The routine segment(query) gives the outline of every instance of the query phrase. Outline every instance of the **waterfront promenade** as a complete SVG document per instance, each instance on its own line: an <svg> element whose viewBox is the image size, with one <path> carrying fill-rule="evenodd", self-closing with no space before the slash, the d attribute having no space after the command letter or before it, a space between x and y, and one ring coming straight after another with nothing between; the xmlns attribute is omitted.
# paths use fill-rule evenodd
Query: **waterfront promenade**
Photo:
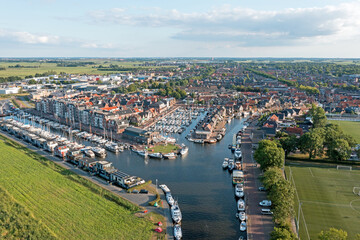
<svg viewBox="0 0 360 240"><path fill-rule="evenodd" d="M272 219L272 215L261 215L261 207L259 206L259 202L268 198L265 191L259 191L258 189L261 185L259 177L262 173L260 169L257 165L253 158L253 154L252 143L258 143L262 138L262 131L257 130L256 123L255 119L246 130L242 138L242 142L243 164L245 175L246 180L245 185L245 190L247 205L247 212L248 220L247 225L248 239L253 240L266 240L270 239L270 234L273 230L274 226Z"/></svg>

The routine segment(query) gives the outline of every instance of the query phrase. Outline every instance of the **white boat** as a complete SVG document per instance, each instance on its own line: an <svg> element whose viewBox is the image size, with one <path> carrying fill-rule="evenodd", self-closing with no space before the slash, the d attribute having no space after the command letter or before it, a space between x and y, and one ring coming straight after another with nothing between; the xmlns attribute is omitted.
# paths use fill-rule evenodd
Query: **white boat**
<svg viewBox="0 0 360 240"><path fill-rule="evenodd" d="M174 229L174 236L176 240L180 240L182 237L182 230L180 225L179 224L175 224Z"/></svg>
<svg viewBox="0 0 360 240"><path fill-rule="evenodd" d="M148 156L148 152L146 151L137 151L137 152L140 156L147 157Z"/></svg>
<svg viewBox="0 0 360 240"><path fill-rule="evenodd" d="M183 156L187 154L188 152L188 147L184 145L183 145L180 151L180 154Z"/></svg>
<svg viewBox="0 0 360 240"><path fill-rule="evenodd" d="M228 168L229 171L232 171L234 169L235 165L234 164L234 160L233 159L229 159Z"/></svg>
<svg viewBox="0 0 360 240"><path fill-rule="evenodd" d="M172 218L175 223L180 223L182 219L182 215L179 207L177 203L176 203L172 206L171 207L171 212Z"/></svg>
<svg viewBox="0 0 360 240"><path fill-rule="evenodd" d="M93 151L89 149L86 149L84 152L85 156L92 158L95 158L95 155Z"/></svg>
<svg viewBox="0 0 360 240"><path fill-rule="evenodd" d="M165 194L170 193L170 189L166 186L168 185L162 184L158 186L163 190L163 191Z"/></svg>
<svg viewBox="0 0 360 240"><path fill-rule="evenodd" d="M246 227L246 222L244 221L240 223L240 231L244 232L245 230L246 232L247 225Z"/></svg>
<svg viewBox="0 0 360 240"><path fill-rule="evenodd" d="M51 142L46 142L44 145L44 149L49 152L54 152L55 148L56 147L58 146L57 142L53 141L49 141Z"/></svg>
<svg viewBox="0 0 360 240"><path fill-rule="evenodd" d="M244 193L242 184L237 184L235 187L235 196L240 198L244 197Z"/></svg>
<svg viewBox="0 0 360 240"><path fill-rule="evenodd" d="M169 205L172 206L174 205L175 201L170 192L167 192L166 195L166 199Z"/></svg>
<svg viewBox="0 0 360 240"><path fill-rule="evenodd" d="M112 152L117 153L120 151L120 147L115 143L109 142L111 143L108 143L104 145L105 149Z"/></svg>
<svg viewBox="0 0 360 240"><path fill-rule="evenodd" d="M245 201L243 199L239 199L237 202L237 207L238 211L245 211Z"/></svg>
<svg viewBox="0 0 360 240"><path fill-rule="evenodd" d="M246 221L246 213L244 212L239 212L238 215L239 220L242 222L242 221Z"/></svg>
<svg viewBox="0 0 360 240"><path fill-rule="evenodd" d="M163 157L161 153L152 153L150 154L147 155L151 158L155 158L160 159Z"/></svg>
<svg viewBox="0 0 360 240"><path fill-rule="evenodd" d="M103 158L106 157L106 152L104 148L97 147L93 147L91 150L94 152L95 156Z"/></svg>
<svg viewBox="0 0 360 240"><path fill-rule="evenodd" d="M238 149L235 149L234 155L235 159L241 159L242 158L242 154L241 149L237 148Z"/></svg>
<svg viewBox="0 0 360 240"><path fill-rule="evenodd" d="M227 158L225 158L223 164L222 165L223 169L226 169L227 168L229 163L229 159Z"/></svg>
<svg viewBox="0 0 360 240"><path fill-rule="evenodd" d="M164 158L169 159L176 159L176 154L174 152L170 152L172 153L163 154Z"/></svg>
<svg viewBox="0 0 360 240"><path fill-rule="evenodd" d="M195 142L193 143L203 144L204 142L204 140L202 139L197 139L193 141Z"/></svg>

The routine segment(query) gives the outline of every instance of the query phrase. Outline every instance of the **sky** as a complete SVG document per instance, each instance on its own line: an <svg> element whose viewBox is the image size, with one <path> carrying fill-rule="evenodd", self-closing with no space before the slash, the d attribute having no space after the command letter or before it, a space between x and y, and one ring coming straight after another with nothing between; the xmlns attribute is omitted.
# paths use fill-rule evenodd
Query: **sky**
<svg viewBox="0 0 360 240"><path fill-rule="evenodd" d="M250 0L128 0L105 0L101 1L87 0L19 0L13 1L1 0L0 15L0 57L115 57L119 58L136 57L227 57L250 58L260 57L347 58L360 58L360 0Z"/></svg>

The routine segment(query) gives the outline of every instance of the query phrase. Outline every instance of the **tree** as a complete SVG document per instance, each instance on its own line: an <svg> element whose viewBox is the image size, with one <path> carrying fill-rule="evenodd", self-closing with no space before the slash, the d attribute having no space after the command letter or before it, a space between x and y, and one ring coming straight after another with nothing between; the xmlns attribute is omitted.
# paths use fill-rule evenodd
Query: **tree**
<svg viewBox="0 0 360 240"><path fill-rule="evenodd" d="M285 223L288 218L293 214L294 210L294 198L295 190L291 183L283 178L282 178L273 185L270 192L269 193L269 198L272 202L273 206L274 219L279 223Z"/></svg>
<svg viewBox="0 0 360 240"><path fill-rule="evenodd" d="M299 146L300 150L304 153L308 153L309 154L309 158L310 160L317 157L318 156L322 156L324 147L324 142L323 129L313 129L301 136L299 142Z"/></svg>
<svg viewBox="0 0 360 240"><path fill-rule="evenodd" d="M330 159L334 161L344 161L350 158L351 152L351 148L348 143L345 139L337 139L329 146L328 147L327 154Z"/></svg>
<svg viewBox="0 0 360 240"><path fill-rule="evenodd" d="M321 240L347 240L347 236L348 236L347 232L341 229L331 228L329 230L325 231L321 231L319 235L318 234L318 239Z"/></svg>
<svg viewBox="0 0 360 240"><path fill-rule="evenodd" d="M284 150L280 147L278 147L276 143L272 141L268 140L263 140L259 142L259 146L258 148L255 152L254 157L256 160L260 165L261 169L265 170L270 167L277 167L282 168L284 164Z"/></svg>
<svg viewBox="0 0 360 240"><path fill-rule="evenodd" d="M285 138L282 138L280 139L280 143L285 152L285 156L286 156L290 153L295 151L297 148L299 140L298 139L295 135L291 135Z"/></svg>
<svg viewBox="0 0 360 240"><path fill-rule="evenodd" d="M271 233L271 240L293 240L297 239L291 231L285 228L279 227L274 227L274 229Z"/></svg>
<svg viewBox="0 0 360 240"><path fill-rule="evenodd" d="M32 79L28 81L28 84L31 85L37 84L37 81L33 79Z"/></svg>
<svg viewBox="0 0 360 240"><path fill-rule="evenodd" d="M327 122L327 118L326 118L324 109L321 107L317 107L313 102L312 107L309 111L310 116L311 115L313 122L313 127L316 128L323 127L325 126Z"/></svg>
<svg viewBox="0 0 360 240"><path fill-rule="evenodd" d="M271 191L271 188L278 182L282 179L283 179L283 175L281 169L277 167L269 167L265 173L264 173L262 181L264 185L265 189Z"/></svg>

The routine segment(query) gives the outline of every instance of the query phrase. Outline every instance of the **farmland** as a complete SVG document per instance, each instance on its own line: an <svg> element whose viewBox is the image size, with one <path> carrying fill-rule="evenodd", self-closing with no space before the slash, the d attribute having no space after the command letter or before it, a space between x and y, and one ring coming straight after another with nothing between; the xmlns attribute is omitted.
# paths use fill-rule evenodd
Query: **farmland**
<svg viewBox="0 0 360 240"><path fill-rule="evenodd" d="M0 194L2 194L0 206L9 205L7 199L11 199L11 206L18 209L18 216L13 216L11 224L18 227L17 219L24 219L29 222L29 226L33 226L36 236L50 236L45 239L53 238L66 239L150 239L152 232L152 223L144 218L139 218L134 215L139 209L134 205L122 199L69 171L17 144L1 136L0 141L0 162L2 166L0 170L0 185L3 189ZM4 224L0 218L0 229L2 234L6 234ZM28 237L18 236L18 238L28 239ZM38 227L35 226L40 223Z"/></svg>
<svg viewBox="0 0 360 240"><path fill-rule="evenodd" d="M301 239L317 239L317 235L323 230L327 230L331 227L340 228L348 232L350 239L354 238L356 234L360 233L358 225L360 214L360 197L356 195L352 192L355 186L360 187L360 170L337 170L335 165L313 165L300 162L290 162L286 167L287 177L292 181L296 188L295 201L295 210L296 216L298 219L299 207L299 201L301 205L299 219L300 227L300 235Z"/></svg>
<svg viewBox="0 0 360 240"><path fill-rule="evenodd" d="M120 67L127 68L147 69L154 68L158 68L157 66L147 67L141 67L137 65L143 62L127 61L121 61L111 60L111 61L96 59L87 59L89 62L89 64L80 64L83 62L80 60L76 60L76 63L80 66L60 66L56 63L36 61L24 62L21 61L17 62L10 62L4 61L0 62L0 69L6 68L4 70L0 70L0 77L4 77L15 76L23 77L31 75L34 76L36 73L41 74L48 72L54 71L58 74L61 72L72 74L85 74L104 75L113 73L126 72L126 68L124 71L100 70L98 68L100 65L104 67L108 67L112 64ZM64 59L64 63L69 63L69 60L65 61ZM17 65L22 67L14 67Z"/></svg>

